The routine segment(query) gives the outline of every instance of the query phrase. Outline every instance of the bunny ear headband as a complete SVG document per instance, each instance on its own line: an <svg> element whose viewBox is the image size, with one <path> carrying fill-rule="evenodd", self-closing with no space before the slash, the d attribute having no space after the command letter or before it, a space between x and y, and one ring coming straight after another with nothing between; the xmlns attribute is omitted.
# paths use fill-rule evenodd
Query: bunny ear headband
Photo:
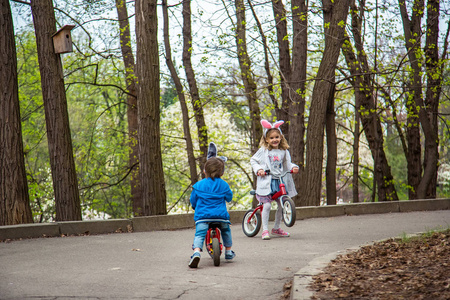
<svg viewBox="0 0 450 300"><path fill-rule="evenodd" d="M225 162L227 161L227 157L221 156L217 156L217 147L215 143L214 142L210 142L208 149L207 155L207 159L214 157L218 157L219 158L223 161Z"/></svg>
<svg viewBox="0 0 450 300"><path fill-rule="evenodd" d="M280 133L281 135L282 133L282 132L280 128L279 128L283 123L284 125L284 121L282 120L277 121L273 124L269 122L268 121L263 119L262 121L261 119L261 124L263 127L263 134L265 138L268 130L273 129L278 129Z"/></svg>

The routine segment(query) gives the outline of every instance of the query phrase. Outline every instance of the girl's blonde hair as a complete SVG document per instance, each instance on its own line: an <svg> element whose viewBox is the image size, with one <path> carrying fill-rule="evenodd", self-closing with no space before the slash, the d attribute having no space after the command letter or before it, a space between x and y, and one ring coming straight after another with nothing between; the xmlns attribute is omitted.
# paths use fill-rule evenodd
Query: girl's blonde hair
<svg viewBox="0 0 450 300"><path fill-rule="evenodd" d="M281 140L279 145L279 149L284 150L290 149L289 148L289 146L287 140L285 139L283 134L276 128L272 128L267 131L265 137L264 134L261 138L260 142L260 146L265 148L269 150L272 150L272 148L266 140L266 137L269 137L271 132L273 131L277 131L280 135L281 136Z"/></svg>
<svg viewBox="0 0 450 300"><path fill-rule="evenodd" d="M211 179L219 178L223 175L224 171L224 162L222 159L215 157L211 157L206 161L204 169L207 178L213 178Z"/></svg>

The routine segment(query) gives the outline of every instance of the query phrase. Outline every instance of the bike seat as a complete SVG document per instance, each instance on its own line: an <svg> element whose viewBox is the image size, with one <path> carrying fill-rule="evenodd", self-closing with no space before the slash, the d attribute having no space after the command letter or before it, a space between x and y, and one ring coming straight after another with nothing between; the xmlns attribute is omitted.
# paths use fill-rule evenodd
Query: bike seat
<svg viewBox="0 0 450 300"><path fill-rule="evenodd" d="M209 224L209 228L213 228L213 229L217 228L221 228L221 226L222 222L212 222L210 223Z"/></svg>

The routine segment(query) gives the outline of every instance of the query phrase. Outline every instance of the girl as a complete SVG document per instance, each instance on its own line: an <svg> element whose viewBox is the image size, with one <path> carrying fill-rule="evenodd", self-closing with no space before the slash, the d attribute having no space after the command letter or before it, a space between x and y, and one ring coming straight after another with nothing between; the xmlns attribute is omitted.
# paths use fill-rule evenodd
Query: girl
<svg viewBox="0 0 450 300"><path fill-rule="evenodd" d="M272 124L266 120L262 120L261 123L263 127L263 135L260 142L260 148L252 157L250 161L253 170L257 177L256 199L263 204L262 221L263 230L262 237L263 240L270 240L268 225L272 200L271 196L279 190L279 180L273 179L271 175L265 175L265 170L270 170L270 174L278 175L287 170L291 170L295 173L298 173L299 169L297 165L293 164L288 150L289 146L279 127L285 122L281 120ZM280 228L282 213L282 207L279 199L276 199L278 206L275 218L275 225L271 232L274 235L285 237L290 235ZM286 188L289 196L293 197L297 194L291 174L287 174L285 180Z"/></svg>

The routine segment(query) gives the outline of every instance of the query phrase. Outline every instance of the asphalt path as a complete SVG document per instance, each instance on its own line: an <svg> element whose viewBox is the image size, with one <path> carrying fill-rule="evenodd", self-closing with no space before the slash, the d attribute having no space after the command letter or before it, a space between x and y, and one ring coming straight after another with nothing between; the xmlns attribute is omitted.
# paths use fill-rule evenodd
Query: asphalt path
<svg viewBox="0 0 450 300"><path fill-rule="evenodd" d="M273 238L267 241L262 240L260 234L253 238L245 237L240 224L232 225L233 249L237 255L232 263L226 263L222 254L221 266L215 267L211 258L204 251L198 269L192 269L188 267L194 233L194 229L70 237L47 238L19 240L0 244L0 299L157 299L281 299L284 284L292 279L295 272L306 266L312 260L330 253L388 238L437 229L450 228L450 210L442 211L380 214L298 220L294 226L286 230L292 234L289 238Z"/></svg>

